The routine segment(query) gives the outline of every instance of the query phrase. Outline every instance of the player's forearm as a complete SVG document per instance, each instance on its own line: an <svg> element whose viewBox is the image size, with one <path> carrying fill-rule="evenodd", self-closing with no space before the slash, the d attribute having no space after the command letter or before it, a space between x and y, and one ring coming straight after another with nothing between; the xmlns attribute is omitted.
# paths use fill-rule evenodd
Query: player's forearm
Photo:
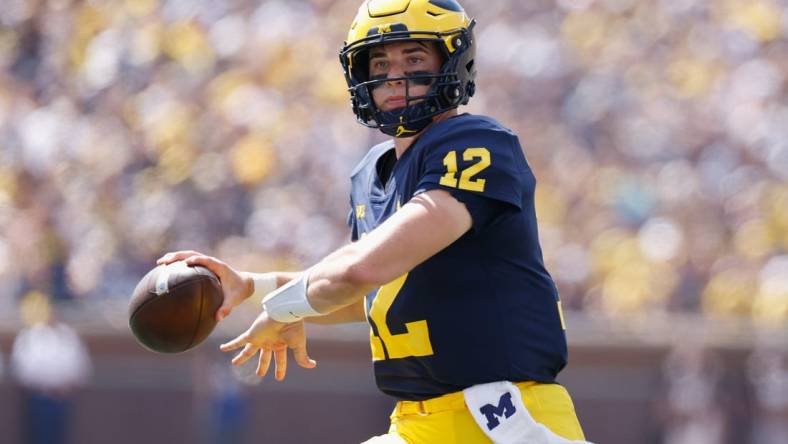
<svg viewBox="0 0 788 444"><path fill-rule="evenodd" d="M341 249L325 259L306 273L302 271L296 272L274 272L262 273L240 272L248 288L245 298L255 295L270 302L271 293L278 292L280 296L275 296L276 300L281 300L281 294L286 291L291 295L301 285L306 288L303 284L304 279L309 279L309 286L314 300L306 299L303 308L305 312L300 314L313 323L333 324L365 321L365 314L361 301L365 294L364 290L374 288L374 285L352 285L358 280L346 272L336 272L348 268L349 251ZM281 315L285 317L295 315L291 310L300 311L292 305L298 298L285 301L287 307ZM272 304L265 304L267 310L273 309ZM285 290L288 283L292 284L291 289ZM296 282L301 280L302 284Z"/></svg>
<svg viewBox="0 0 788 444"><path fill-rule="evenodd" d="M332 312L326 315L320 316L316 316L304 318L306 322L314 324L340 324L360 322L366 322L365 307L364 302L360 301Z"/></svg>

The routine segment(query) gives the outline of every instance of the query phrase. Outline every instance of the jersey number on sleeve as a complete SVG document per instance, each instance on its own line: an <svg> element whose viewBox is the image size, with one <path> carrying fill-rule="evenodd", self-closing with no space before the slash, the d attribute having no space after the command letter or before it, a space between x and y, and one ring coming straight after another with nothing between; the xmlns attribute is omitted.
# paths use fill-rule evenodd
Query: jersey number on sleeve
<svg viewBox="0 0 788 444"><path fill-rule="evenodd" d="M457 151L449 151L443 159L443 163L446 167L447 171L441 178L439 184L446 186L470 191L483 192L486 181L485 179L474 179L475 176L491 165L491 158L489 150L483 147L466 148L462 153L463 161L468 162L478 159L477 162L462 170L458 181L456 174L458 170Z"/></svg>
<svg viewBox="0 0 788 444"><path fill-rule="evenodd" d="M376 294L369 312L369 316L377 328L379 336L370 333L373 361L380 360L433 355L433 351L429 336L427 321L423 320L405 323L406 333L392 334L387 323L387 314L407 278L408 274L406 273L395 280L381 287ZM384 345L388 355L384 351Z"/></svg>

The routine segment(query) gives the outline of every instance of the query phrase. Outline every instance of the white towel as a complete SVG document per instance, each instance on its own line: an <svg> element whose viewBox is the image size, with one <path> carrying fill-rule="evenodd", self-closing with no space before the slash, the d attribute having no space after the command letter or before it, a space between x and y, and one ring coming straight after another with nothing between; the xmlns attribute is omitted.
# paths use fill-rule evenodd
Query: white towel
<svg viewBox="0 0 788 444"><path fill-rule="evenodd" d="M475 385L464 390L465 403L478 425L495 444L592 444L585 441L569 440L555 434L542 424L536 422L525 407L519 389L509 381L499 381L491 383Z"/></svg>

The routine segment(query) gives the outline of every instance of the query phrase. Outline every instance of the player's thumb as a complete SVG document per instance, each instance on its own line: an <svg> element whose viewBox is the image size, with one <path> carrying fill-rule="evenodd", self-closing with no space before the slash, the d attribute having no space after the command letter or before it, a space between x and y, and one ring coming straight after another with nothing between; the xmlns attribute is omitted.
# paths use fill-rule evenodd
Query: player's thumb
<svg viewBox="0 0 788 444"><path fill-rule="evenodd" d="M217 311L215 317L217 322L221 321L229 315L232 309L232 307L228 305L222 305Z"/></svg>
<svg viewBox="0 0 788 444"><path fill-rule="evenodd" d="M300 346L293 349L293 355L295 360L301 367L306 368L316 368L317 362L309 357L307 353L306 346Z"/></svg>

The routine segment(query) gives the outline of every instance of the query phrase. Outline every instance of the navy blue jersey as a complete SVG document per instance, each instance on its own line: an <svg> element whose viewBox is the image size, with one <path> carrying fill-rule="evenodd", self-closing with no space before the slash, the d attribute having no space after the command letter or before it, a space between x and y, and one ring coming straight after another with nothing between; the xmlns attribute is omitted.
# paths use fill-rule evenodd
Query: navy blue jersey
<svg viewBox="0 0 788 444"><path fill-rule="evenodd" d="M452 244L402 276L368 295L366 299L376 380L381 390L400 399L421 400L460 390L475 384L502 380L552 382L567 361L567 347L557 290L543 263L534 208L535 180L515 134L491 118L463 114L432 125L395 163L389 179L383 185L376 166L382 157L393 155L391 141L373 147L352 174L351 211L349 221L354 241L372 230L415 195L434 189L444 189L465 205L474 220L472 228Z"/></svg>

